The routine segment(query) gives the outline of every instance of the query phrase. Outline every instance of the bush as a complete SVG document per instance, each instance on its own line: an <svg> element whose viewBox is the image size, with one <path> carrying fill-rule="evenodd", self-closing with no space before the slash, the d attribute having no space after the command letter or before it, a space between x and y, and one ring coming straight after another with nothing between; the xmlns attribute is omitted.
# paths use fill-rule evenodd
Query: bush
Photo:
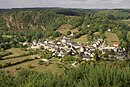
<svg viewBox="0 0 130 87"><path fill-rule="evenodd" d="M9 63L5 63L3 66L2 64L3 69L5 67L11 66L11 62L7 62Z"/></svg>
<svg viewBox="0 0 130 87"><path fill-rule="evenodd" d="M45 63L41 60L39 60L38 63L39 65L43 65Z"/></svg>
<svg viewBox="0 0 130 87"><path fill-rule="evenodd" d="M33 66L30 64L29 63L28 68L34 68L34 66Z"/></svg>
<svg viewBox="0 0 130 87"><path fill-rule="evenodd" d="M0 64L0 68L2 68L2 64Z"/></svg>
<svg viewBox="0 0 130 87"><path fill-rule="evenodd" d="M21 70L23 68L21 67L17 67L16 70Z"/></svg>
<svg viewBox="0 0 130 87"><path fill-rule="evenodd" d="M2 56L0 54L0 60L2 60Z"/></svg>
<svg viewBox="0 0 130 87"><path fill-rule="evenodd" d="M80 57L70 56L65 56L61 59L65 62L68 61L77 61L82 59Z"/></svg>
<svg viewBox="0 0 130 87"><path fill-rule="evenodd" d="M42 52L41 53L41 58L51 59L53 56L52 57L52 52L46 50Z"/></svg>
<svg viewBox="0 0 130 87"><path fill-rule="evenodd" d="M56 33L55 31L52 35L53 37L57 37L61 36L61 33L56 31Z"/></svg>
<svg viewBox="0 0 130 87"><path fill-rule="evenodd" d="M49 62L45 62L45 66L49 66Z"/></svg>
<svg viewBox="0 0 130 87"><path fill-rule="evenodd" d="M59 69L60 68L63 68L64 65L62 64L58 64Z"/></svg>
<svg viewBox="0 0 130 87"><path fill-rule="evenodd" d="M69 31L68 30L67 35L70 35L71 33L71 31Z"/></svg>
<svg viewBox="0 0 130 87"><path fill-rule="evenodd" d="M33 60L33 59L28 58L23 60L20 62L25 62Z"/></svg>

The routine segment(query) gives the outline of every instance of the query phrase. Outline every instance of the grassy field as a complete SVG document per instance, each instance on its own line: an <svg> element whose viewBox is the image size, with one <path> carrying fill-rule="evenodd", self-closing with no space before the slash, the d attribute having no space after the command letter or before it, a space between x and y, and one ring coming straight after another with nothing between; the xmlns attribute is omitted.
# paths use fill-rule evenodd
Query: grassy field
<svg viewBox="0 0 130 87"><path fill-rule="evenodd" d="M56 30L65 35L66 35L68 31L70 31L74 33L74 32L78 32L78 29L77 28L73 29L72 28L71 30L72 26L67 24L64 24L60 27L58 28L60 29Z"/></svg>
<svg viewBox="0 0 130 87"><path fill-rule="evenodd" d="M73 40L82 44L87 44L88 42L87 35L84 35L76 39Z"/></svg>
<svg viewBox="0 0 130 87"><path fill-rule="evenodd" d="M11 66L4 68L0 69L1 70L3 70L11 72L13 74L15 74L19 71L15 69L20 67L26 69L35 70L40 72L44 72L49 71L53 73L58 74L63 73L61 72L65 69L64 68L60 68L59 69L58 64L64 64L62 63L57 59L53 60L52 60L50 64L48 66L46 65L40 65L37 63L41 60L40 59L36 59L31 61L21 63L13 66ZM12 63L18 62L23 60L24 59L30 58L34 55L29 55L31 56L27 56L14 58L2 60L0 60L0 64L2 64L3 66L3 64L11 62ZM21 53L25 53L26 52L19 50L21 49L13 48L11 49L10 49L7 51L14 53L12 54L4 57L4 58L17 56L23 54ZM33 66L33 68L29 68L29 65Z"/></svg>
<svg viewBox="0 0 130 87"><path fill-rule="evenodd" d="M40 72L44 72L48 71L53 73L54 74L58 74L63 73L61 72L65 69L63 68L59 68L58 66L59 62L60 64L61 62L57 60L56 62L55 60L51 61L52 63L47 66L45 65L40 65L37 63L41 60L39 59L35 59L37 60L33 60L28 62L22 63L17 65L4 68L0 69L3 70L8 71L12 73L13 74L15 74L19 71L15 69L20 67L26 69L34 70ZM29 68L28 66L30 65L34 67L33 68Z"/></svg>
<svg viewBox="0 0 130 87"><path fill-rule="evenodd" d="M114 41L115 42L118 43L119 45L119 42L120 44L119 39L115 33L107 32L105 32L106 40L108 44L108 45L112 45Z"/></svg>
<svg viewBox="0 0 130 87"><path fill-rule="evenodd" d="M31 58L33 56L27 56L23 57L13 58L10 59L0 60L0 64L9 63L9 62L13 63L21 61L24 59Z"/></svg>
<svg viewBox="0 0 130 87"><path fill-rule="evenodd" d="M3 58L7 59L5 58L11 57L18 56L24 53L25 53L25 51L21 51L20 48L12 48L7 50L8 52L12 52L12 54L4 57Z"/></svg>
<svg viewBox="0 0 130 87"><path fill-rule="evenodd" d="M29 64L34 65L36 64L34 63L38 61L36 60L32 60L34 61L31 61L23 63L16 65L4 68L0 69L3 70L8 71L12 73L13 74L15 74L19 71L15 69L18 68L19 68L19 67L27 69L27 68Z"/></svg>
<svg viewBox="0 0 130 87"><path fill-rule="evenodd" d="M21 51L19 48L12 48L5 51L12 52L12 54L7 56L3 57L4 60L0 60L0 64L2 64L2 65L6 63L12 62L11 63L19 62L25 59L30 58L32 57L32 55L29 56L24 56L24 57L15 57L20 55L24 53L26 53L25 51ZM13 68L10 69L10 70L13 70ZM9 58L9 57L12 57L12 58ZM5 68L1 69L2 70ZM8 57L9 59L7 59ZM14 58L13 58L14 57ZM8 68L8 67L7 68Z"/></svg>

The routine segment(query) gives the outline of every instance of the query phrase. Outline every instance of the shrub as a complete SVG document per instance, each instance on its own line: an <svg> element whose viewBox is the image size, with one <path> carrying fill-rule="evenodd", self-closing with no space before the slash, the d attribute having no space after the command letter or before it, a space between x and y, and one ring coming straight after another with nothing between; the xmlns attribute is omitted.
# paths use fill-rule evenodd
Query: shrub
<svg viewBox="0 0 130 87"><path fill-rule="evenodd" d="M30 64L29 63L28 68L34 68L34 66L33 66Z"/></svg>
<svg viewBox="0 0 130 87"><path fill-rule="evenodd" d="M49 66L49 62L45 62L45 66Z"/></svg>
<svg viewBox="0 0 130 87"><path fill-rule="evenodd" d="M2 64L0 64L0 68L2 68Z"/></svg>
<svg viewBox="0 0 130 87"><path fill-rule="evenodd" d="M63 68L64 65L62 64L58 64L59 69L60 68Z"/></svg>
<svg viewBox="0 0 130 87"><path fill-rule="evenodd" d="M11 66L11 62L7 62L9 63L5 63L4 65L1 66L6 67Z"/></svg>
<svg viewBox="0 0 130 87"><path fill-rule="evenodd" d="M38 63L39 65L43 65L45 63L41 60L39 60Z"/></svg>
<svg viewBox="0 0 130 87"><path fill-rule="evenodd" d="M16 70L18 70L22 69L22 67L17 67Z"/></svg>
<svg viewBox="0 0 130 87"><path fill-rule="evenodd" d="M0 54L0 60L2 60L2 56Z"/></svg>
<svg viewBox="0 0 130 87"><path fill-rule="evenodd" d="M68 30L67 35L70 35L71 33L71 31L69 31Z"/></svg>

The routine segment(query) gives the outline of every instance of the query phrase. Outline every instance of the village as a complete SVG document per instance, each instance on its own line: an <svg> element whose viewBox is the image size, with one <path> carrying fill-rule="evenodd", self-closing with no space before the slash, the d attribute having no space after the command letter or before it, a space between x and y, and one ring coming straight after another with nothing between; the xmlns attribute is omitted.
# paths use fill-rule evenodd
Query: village
<svg viewBox="0 0 130 87"><path fill-rule="evenodd" d="M102 58L104 60L122 60L124 59L126 55L125 54L125 48L123 48L119 47L119 43L113 42L113 44L109 46L108 44L107 46L105 40L101 39L97 39L97 41L93 42L92 43L88 45L84 45L80 43L76 42L68 36L63 36L62 38L58 39L50 39L50 40L48 39L43 42L42 43L39 39L38 41L34 40L31 44L31 46L28 46L29 43L28 42L24 42L23 45L28 47L26 48L29 49L44 49L54 53L51 55L54 57L61 58L65 56L70 56L68 55L74 56L78 56L82 58L82 60L94 60L94 55L95 57L96 53L97 50L101 53L97 55Z"/></svg>
<svg viewBox="0 0 130 87"><path fill-rule="evenodd" d="M130 0L0 0L0 64L0 87L130 87Z"/></svg>

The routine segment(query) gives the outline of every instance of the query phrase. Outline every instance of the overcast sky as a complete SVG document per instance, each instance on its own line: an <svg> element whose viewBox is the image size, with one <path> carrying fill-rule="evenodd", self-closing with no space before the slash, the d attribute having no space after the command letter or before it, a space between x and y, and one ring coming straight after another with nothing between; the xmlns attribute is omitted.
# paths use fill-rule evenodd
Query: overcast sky
<svg viewBox="0 0 130 87"><path fill-rule="evenodd" d="M0 0L0 8L18 8L33 7L57 7L72 8L83 8L87 9L94 8L110 8L108 9L115 8L130 8L130 0Z"/></svg>

